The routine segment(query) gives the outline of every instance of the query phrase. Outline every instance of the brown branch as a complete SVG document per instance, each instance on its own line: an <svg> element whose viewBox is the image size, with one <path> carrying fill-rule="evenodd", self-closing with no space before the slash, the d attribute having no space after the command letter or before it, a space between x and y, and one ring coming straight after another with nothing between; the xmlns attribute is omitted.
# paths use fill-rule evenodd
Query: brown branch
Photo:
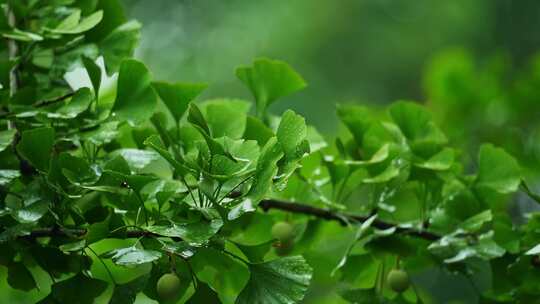
<svg viewBox="0 0 540 304"><path fill-rule="evenodd" d="M344 226L356 223L362 223L370 217L343 213L298 203L268 199L260 202L259 206L265 211L273 209L294 213L314 216L324 220L336 221ZM24 238L34 239L40 237L66 237L81 238L86 235L87 230L83 228L39 228L34 230ZM395 227L397 232L403 234L419 237L431 241L439 240L440 236L430 232L411 228L398 227L394 224L380 220L375 220L371 226L380 229L387 229ZM130 229L125 232L124 237L128 238L149 237L161 237L161 235L138 229ZM111 236L117 236L122 235L121 233L112 233Z"/></svg>
<svg viewBox="0 0 540 304"><path fill-rule="evenodd" d="M86 236L88 230L83 228L65 228L53 227L49 228L39 228L32 230L30 234L21 237L27 239L33 239L41 237L55 237L78 238L82 238ZM145 230L135 229L127 230L126 229L125 233L117 232L111 233L110 236L119 236L123 235L127 238L152 237L160 237L160 235Z"/></svg>
<svg viewBox="0 0 540 304"><path fill-rule="evenodd" d="M315 216L322 219L336 221L345 226L351 223L363 223L371 216L362 216L339 212L298 203L269 199L260 202L259 206L265 211L272 209L275 209L295 213ZM375 220L370 226L380 229L387 229L395 227L397 232L415 236L432 241L437 240L441 237L431 232L410 228L399 227L391 223L379 220Z"/></svg>
<svg viewBox="0 0 540 304"><path fill-rule="evenodd" d="M34 107L38 108L48 106L64 100L71 97L75 94L75 92L71 92L60 96L49 99L39 101L35 103L34 102Z"/></svg>

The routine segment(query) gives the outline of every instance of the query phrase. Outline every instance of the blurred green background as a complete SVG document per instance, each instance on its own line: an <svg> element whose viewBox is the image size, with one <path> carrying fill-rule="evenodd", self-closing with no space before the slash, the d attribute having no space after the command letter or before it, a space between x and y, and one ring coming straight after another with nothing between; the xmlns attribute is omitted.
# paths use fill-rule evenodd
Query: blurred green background
<svg viewBox="0 0 540 304"><path fill-rule="evenodd" d="M334 110L335 103L349 101L372 103L388 103L397 99L426 100L429 92L423 86L424 73L434 58L449 48L461 47L472 57L474 64L481 64L495 54L506 54L513 67L520 67L526 64L537 49L540 39L534 32L540 23L540 2L533 0L463 0L443 1L421 0L297 0L293 1L259 0L255 1L243 0L216 1L212 0L124 0L129 15L143 23L142 40L136 55L149 65L157 78L167 80L206 81L211 85L205 97L224 96L248 97L247 92L234 77L233 70L235 66L250 63L255 57L264 56L287 61L305 77L310 86L306 90L280 103L276 110L290 107L302 113L323 132L334 132L337 125Z"/></svg>

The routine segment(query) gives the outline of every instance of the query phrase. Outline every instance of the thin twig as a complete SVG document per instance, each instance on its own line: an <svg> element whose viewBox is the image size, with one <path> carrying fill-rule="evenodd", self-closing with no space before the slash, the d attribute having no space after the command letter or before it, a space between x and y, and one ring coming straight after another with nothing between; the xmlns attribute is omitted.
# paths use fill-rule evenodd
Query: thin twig
<svg viewBox="0 0 540 304"><path fill-rule="evenodd" d="M102 264L106 270L110 278L115 285L117 284L112 273L108 267L98 254L89 246L85 247L90 250L95 256Z"/></svg>
<svg viewBox="0 0 540 304"><path fill-rule="evenodd" d="M42 100L37 102L32 105L37 108L44 107L57 103L74 96L75 92L69 92L69 93L59 96L49 99Z"/></svg>

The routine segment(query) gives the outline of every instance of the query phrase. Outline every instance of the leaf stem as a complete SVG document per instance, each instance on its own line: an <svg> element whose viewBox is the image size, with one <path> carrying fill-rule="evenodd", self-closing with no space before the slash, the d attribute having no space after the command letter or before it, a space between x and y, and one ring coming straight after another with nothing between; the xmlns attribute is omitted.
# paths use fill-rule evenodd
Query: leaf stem
<svg viewBox="0 0 540 304"><path fill-rule="evenodd" d="M142 198L138 192L133 189L130 188L133 192L140 204L145 218L145 223L147 227L149 225L148 218L148 214L146 208L142 199Z"/></svg>
<svg viewBox="0 0 540 304"><path fill-rule="evenodd" d="M238 184L235 186L227 193L220 199L217 202L217 204L220 204L224 199L228 197L238 188L254 176L255 175L251 175L247 177Z"/></svg>
<svg viewBox="0 0 540 304"><path fill-rule="evenodd" d="M87 249L89 249L89 251L93 253L95 257L99 260L106 270L108 274L114 285L118 285L117 284L112 273L101 257L89 246L86 246Z"/></svg>
<svg viewBox="0 0 540 304"><path fill-rule="evenodd" d="M247 265L252 264L248 261L247 261L244 259L235 254L224 249L221 251L232 257L242 262Z"/></svg>

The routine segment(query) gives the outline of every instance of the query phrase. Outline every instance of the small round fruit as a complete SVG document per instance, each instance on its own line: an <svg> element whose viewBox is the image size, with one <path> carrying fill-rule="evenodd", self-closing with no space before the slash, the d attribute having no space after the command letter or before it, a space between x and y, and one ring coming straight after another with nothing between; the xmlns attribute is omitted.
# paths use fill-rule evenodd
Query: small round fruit
<svg viewBox="0 0 540 304"><path fill-rule="evenodd" d="M391 289L398 293L401 293L405 291L409 286L409 278L406 272L402 270L398 269L394 269L389 272L389 273L387 277L387 282Z"/></svg>
<svg viewBox="0 0 540 304"><path fill-rule="evenodd" d="M278 222L273 225L271 232L272 236L276 239L280 241L285 243L290 241L294 238L294 234L293 227L292 225L286 222Z"/></svg>
<svg viewBox="0 0 540 304"><path fill-rule="evenodd" d="M180 280L177 275L171 273L167 273L160 277L157 283L157 292L159 296L162 300L169 300L173 299L177 297L180 291Z"/></svg>

